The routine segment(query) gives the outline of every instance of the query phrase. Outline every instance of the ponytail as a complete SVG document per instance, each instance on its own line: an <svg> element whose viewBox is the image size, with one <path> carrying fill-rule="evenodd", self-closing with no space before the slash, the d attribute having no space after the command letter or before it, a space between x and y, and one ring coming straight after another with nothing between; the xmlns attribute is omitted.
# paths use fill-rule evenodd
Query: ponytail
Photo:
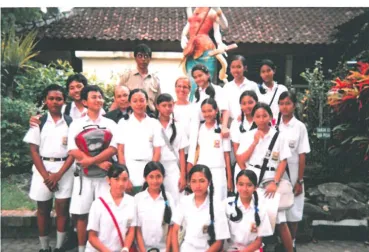
<svg viewBox="0 0 369 252"><path fill-rule="evenodd" d="M169 225L170 225L172 216L171 206L170 208L169 202L166 195L165 188L163 184L160 185L161 189L162 195L164 199L165 207L164 211L163 222Z"/></svg>
<svg viewBox="0 0 369 252"><path fill-rule="evenodd" d="M172 122L171 126L172 130L172 134L170 138L170 144L172 145L174 140L175 140L177 133L176 127L175 125L174 114L172 114Z"/></svg>
<svg viewBox="0 0 369 252"><path fill-rule="evenodd" d="M196 103L199 102L200 96L199 90L199 86L197 86L196 90L194 96L195 94L196 102Z"/></svg>
<svg viewBox="0 0 369 252"><path fill-rule="evenodd" d="M214 189L212 180L210 181L209 190L209 208L210 220L210 224L208 228L208 233L210 237L210 238L208 241L209 246L211 246L216 240L215 234L214 219L214 208L213 201Z"/></svg>
<svg viewBox="0 0 369 252"><path fill-rule="evenodd" d="M256 189L253 193L254 197L254 202L255 206L254 204L255 212L255 220L257 228L259 226L260 226L261 221L260 220L258 205L258 195Z"/></svg>
<svg viewBox="0 0 369 252"><path fill-rule="evenodd" d="M246 131L243 126L243 121L244 123L245 116L242 110L241 111L241 123L239 129L241 133L245 133Z"/></svg>
<svg viewBox="0 0 369 252"><path fill-rule="evenodd" d="M216 127L214 131L216 132L214 133L219 133L217 134L221 133L220 122L219 110L216 115Z"/></svg>
<svg viewBox="0 0 369 252"><path fill-rule="evenodd" d="M145 191L148 187L148 183L147 182L143 182L145 183L142 185L141 191Z"/></svg>
<svg viewBox="0 0 369 252"><path fill-rule="evenodd" d="M234 202L235 206L236 214L238 215L234 216L232 215L231 214L230 219L232 222L237 222L241 220L243 215L241 210L239 209L237 205L239 197L239 192L237 192L236 197Z"/></svg>
<svg viewBox="0 0 369 252"><path fill-rule="evenodd" d="M213 86L209 80L209 84L205 91L206 94L209 95L210 98L215 99L215 90Z"/></svg>

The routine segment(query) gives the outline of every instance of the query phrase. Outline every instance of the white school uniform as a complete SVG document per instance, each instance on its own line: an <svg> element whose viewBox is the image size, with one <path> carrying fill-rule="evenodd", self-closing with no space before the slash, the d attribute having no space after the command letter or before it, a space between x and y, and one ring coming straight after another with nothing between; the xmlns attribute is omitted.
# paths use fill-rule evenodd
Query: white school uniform
<svg viewBox="0 0 369 252"><path fill-rule="evenodd" d="M175 213L172 218L174 223L181 226L185 226L186 230L184 240L180 248L180 252L204 252L209 248L208 241L210 238L206 230L207 226L209 226L211 221L209 211L209 197L208 195L203 203L198 208L195 203L194 194L192 194L182 197ZM230 238L230 235L225 211L221 201L214 199L213 203L214 215L214 220L215 240L225 240Z"/></svg>
<svg viewBox="0 0 369 252"><path fill-rule="evenodd" d="M244 121L243 122L239 121L236 119L232 121L230 129L230 134L231 140L233 143L237 143L240 144L242 136L246 135L243 133L245 133L250 130L253 124L253 122L250 123L245 117ZM236 161L234 172L234 185L236 185L236 179L237 175L241 170L241 169ZM240 131L240 127L241 123L243 124L243 128L244 128L246 132L241 133ZM236 186L235 188L235 192L237 192Z"/></svg>
<svg viewBox="0 0 369 252"><path fill-rule="evenodd" d="M167 237L164 237L163 221L165 206L165 201L161 192L155 200L151 197L147 189L139 193L134 196L135 204L136 218L132 225L141 227L141 230L145 246L146 249L153 248L158 248L162 252L166 252L166 241ZM172 211L172 217L175 213L176 209L175 204L173 198L170 193L166 191L167 200Z"/></svg>
<svg viewBox="0 0 369 252"><path fill-rule="evenodd" d="M306 126L300 121L294 117L285 125L282 120L279 126L281 132L285 133L286 139L290 148L292 155L291 157L287 159L288 164L290 172L291 180L293 186L295 185L298 179L299 161L299 154L306 153L310 153L310 148L308 136ZM286 211L287 217L287 221L296 222L302 220L303 211L304 203L304 197L305 193L303 188L303 193L298 196L294 198L294 205Z"/></svg>
<svg viewBox="0 0 369 252"><path fill-rule="evenodd" d="M118 232L111 216L108 211L99 198L96 198L91 207L89 214L87 230L88 231L92 230L98 232L98 239L111 251L121 251L122 248ZM118 224L124 241L125 241L128 230L133 224L136 217L135 213L134 202L134 198L125 193L119 205L115 203L110 192L106 192L101 196L109 207L115 217ZM98 251L87 241L85 252L93 252Z"/></svg>
<svg viewBox="0 0 369 252"><path fill-rule="evenodd" d="M266 91L266 93L262 95L260 101L265 103L268 104L270 107L272 111L273 115L273 126L277 122L279 111L278 101L281 94L282 93L289 90L282 84L277 84L275 81L271 89L266 86L264 82L262 85L262 86ZM276 94L271 105L269 105L275 93L276 91Z"/></svg>
<svg viewBox="0 0 369 252"><path fill-rule="evenodd" d="M193 112L193 106L195 105L190 103L186 105L180 105L176 104L175 103L173 112L175 120L175 121L180 123L183 125L187 139L189 139L190 135L191 119ZM188 147L185 148L185 152L187 155L188 151Z"/></svg>
<svg viewBox="0 0 369 252"><path fill-rule="evenodd" d="M194 164L195 159L195 155L191 154L196 152L197 145L199 145L200 150L197 164L207 165L211 170L214 188L214 199L223 200L227 197L227 192L226 161L225 163L224 152L231 152L231 147L230 138L222 138L220 133L214 133L217 126L216 122L213 127L209 128L206 127L205 123L202 123L199 129L198 138L196 144L190 143L190 148L189 148L191 155L188 156L188 163Z"/></svg>
<svg viewBox="0 0 369 252"><path fill-rule="evenodd" d="M134 187L135 186L142 186L144 182L144 168L147 163L152 160L154 147L163 147L165 144L161 131L161 125L157 119L151 118L147 115L142 121L137 120L133 112L126 121L123 117L118 123L117 132L118 133L114 134L112 142L115 144L124 144L124 155L127 167L130 174L130 179Z"/></svg>
<svg viewBox="0 0 369 252"><path fill-rule="evenodd" d="M269 219L269 218L263 206L258 205L259 212L258 212L260 219L260 224L257 228L257 232L251 232L252 226L254 223L256 226L255 217L255 209L254 200L252 199L248 208L245 208L240 199L238 199L237 204L238 207L242 213L242 219L236 222L230 220L231 215L236 216L237 215L235 207L235 197L229 197L224 201L224 205L228 220L231 237L225 245L225 250L234 251L236 250L241 251L244 249L259 237L269 236L273 235L273 233Z"/></svg>
<svg viewBox="0 0 369 252"><path fill-rule="evenodd" d="M255 148L253 153L249 159L246 163L246 169L249 169L255 172L259 180L261 169L256 168L253 166L257 165L262 166L264 158L268 150L271 141L276 131L274 128L270 128L269 132L261 139L259 141ZM271 152L267 166L268 168L272 168L277 169L280 161L291 157L291 152L285 137L283 133L280 133ZM254 140L254 136L258 129L254 129L244 134L244 139L242 139L239 147L237 153L239 155L247 151L250 146ZM277 223L286 222L286 211L278 211ZM274 178L276 171L266 170L264 175L263 180L270 178ZM288 179L287 173L283 173L283 178Z"/></svg>
<svg viewBox="0 0 369 252"><path fill-rule="evenodd" d="M87 109L85 106L81 112L76 106L74 101L71 102L71 107L69 116L73 119L78 119L86 115L87 113ZM104 109L102 107L100 110L100 115L105 115L106 113ZM62 113L64 114L66 108L66 104L65 103L62 107Z"/></svg>
<svg viewBox="0 0 369 252"><path fill-rule="evenodd" d="M251 90L254 91L260 100L261 96L258 85L254 82L249 80L245 77L243 82L239 85L236 84L234 80L225 84L223 88L226 97L228 101L228 105L230 113L230 117L234 120L241 114L240 102L239 101L240 97L243 92L247 90Z"/></svg>
<svg viewBox="0 0 369 252"><path fill-rule="evenodd" d="M39 154L41 157L52 158L64 158L68 156L67 145L67 140L69 128L63 116L55 123L48 111L46 121L41 132L39 126L30 128L22 141L39 146ZM32 172L33 172L29 196L32 199L36 201L47 201L53 198L53 194L58 199L70 198L72 194L73 180L73 168L71 167L66 171L58 183L59 190L53 193L48 188L44 183L44 179L43 178L34 165L32 167ZM45 160L43 163L47 172L55 173L59 171L65 161L60 161L54 162Z"/></svg>
<svg viewBox="0 0 369 252"><path fill-rule="evenodd" d="M176 130L176 136L172 144L174 151L178 154L175 156L173 152L169 148L166 143L161 149L161 159L160 161L163 165L165 169L164 185L166 189L174 198L176 203L180 196L178 185L179 180L180 176L180 170L177 157L179 158L179 150L185 148L189 146L189 142L182 124L175 122ZM164 130L164 127L163 129L169 141L173 133L172 124L172 119Z"/></svg>
<svg viewBox="0 0 369 252"><path fill-rule="evenodd" d="M81 178L78 176L74 176L74 181L72 197L71 201L70 212L73 214L79 214L79 215L88 213L94 199L97 198L109 190L109 185L105 178L90 178L83 175L82 182L82 190L80 195L81 183ZM68 138L68 151L74 150L78 149L78 148L75 142L75 138L79 133L83 131L83 127L90 125L97 125L101 127L105 127L108 131L109 130L113 135L116 130L116 123L112 120L102 116L101 115L94 121L87 115L79 119L74 120L70 127ZM110 145L116 148L112 141Z"/></svg>

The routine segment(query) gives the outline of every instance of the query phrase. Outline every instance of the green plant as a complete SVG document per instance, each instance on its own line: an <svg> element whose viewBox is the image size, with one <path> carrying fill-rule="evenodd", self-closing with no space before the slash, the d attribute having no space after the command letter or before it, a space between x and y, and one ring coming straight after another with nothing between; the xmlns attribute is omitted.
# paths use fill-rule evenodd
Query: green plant
<svg viewBox="0 0 369 252"><path fill-rule="evenodd" d="M302 121L306 124L308 132L311 148L311 152L308 157L308 163L312 163L321 164L326 167L328 164L327 144L331 141L329 140L318 139L316 129L318 127L330 127L330 109L326 102L328 89L332 86L331 82L327 80L323 70L323 58L316 62L313 70L308 69L300 75L308 82L308 88L303 95L301 100L302 108Z"/></svg>
<svg viewBox="0 0 369 252"><path fill-rule="evenodd" d="M329 149L329 153L334 161L337 171L343 180L349 176L353 180L359 181L369 179L368 175L369 157L369 63L358 62L358 71L350 71L350 75L346 75L344 79L336 78L333 82L336 84L330 90L328 97L328 104L334 109L334 116L333 121L336 126L333 129L333 142Z"/></svg>
<svg viewBox="0 0 369 252"><path fill-rule="evenodd" d="M20 38L16 36L14 28L12 28L8 34L4 34L2 41L1 47L2 51L1 69L2 81L2 94L13 98L13 93L15 88L14 84L14 79L18 72L25 69L29 67L28 63L31 59L39 54L39 52L34 52L34 49L37 43L35 40L37 33L36 31L31 31L25 36Z"/></svg>

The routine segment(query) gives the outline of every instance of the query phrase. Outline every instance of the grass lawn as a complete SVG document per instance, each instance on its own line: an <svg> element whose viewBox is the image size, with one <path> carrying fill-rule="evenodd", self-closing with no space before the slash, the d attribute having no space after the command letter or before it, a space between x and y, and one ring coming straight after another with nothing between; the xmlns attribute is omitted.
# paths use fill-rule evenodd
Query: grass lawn
<svg viewBox="0 0 369 252"><path fill-rule="evenodd" d="M32 201L27 194L18 187L15 181L9 177L7 178L2 178L1 181L1 209L4 210L36 210L36 202Z"/></svg>

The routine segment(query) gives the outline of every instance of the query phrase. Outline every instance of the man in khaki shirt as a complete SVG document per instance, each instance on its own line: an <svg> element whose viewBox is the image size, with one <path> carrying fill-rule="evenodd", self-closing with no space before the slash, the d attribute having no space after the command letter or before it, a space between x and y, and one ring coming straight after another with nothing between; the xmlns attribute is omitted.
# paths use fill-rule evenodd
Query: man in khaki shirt
<svg viewBox="0 0 369 252"><path fill-rule="evenodd" d="M128 87L131 91L137 88L144 89L147 93L149 98L148 105L148 114L155 112L155 103L157 98L161 92L159 79L156 73L149 72L148 67L151 59L152 53L151 49L145 44L140 44L135 47L134 51L134 55L137 67L136 69L131 69L127 70L121 75L119 80L118 85L123 85ZM116 104L114 103L111 109L115 109Z"/></svg>

